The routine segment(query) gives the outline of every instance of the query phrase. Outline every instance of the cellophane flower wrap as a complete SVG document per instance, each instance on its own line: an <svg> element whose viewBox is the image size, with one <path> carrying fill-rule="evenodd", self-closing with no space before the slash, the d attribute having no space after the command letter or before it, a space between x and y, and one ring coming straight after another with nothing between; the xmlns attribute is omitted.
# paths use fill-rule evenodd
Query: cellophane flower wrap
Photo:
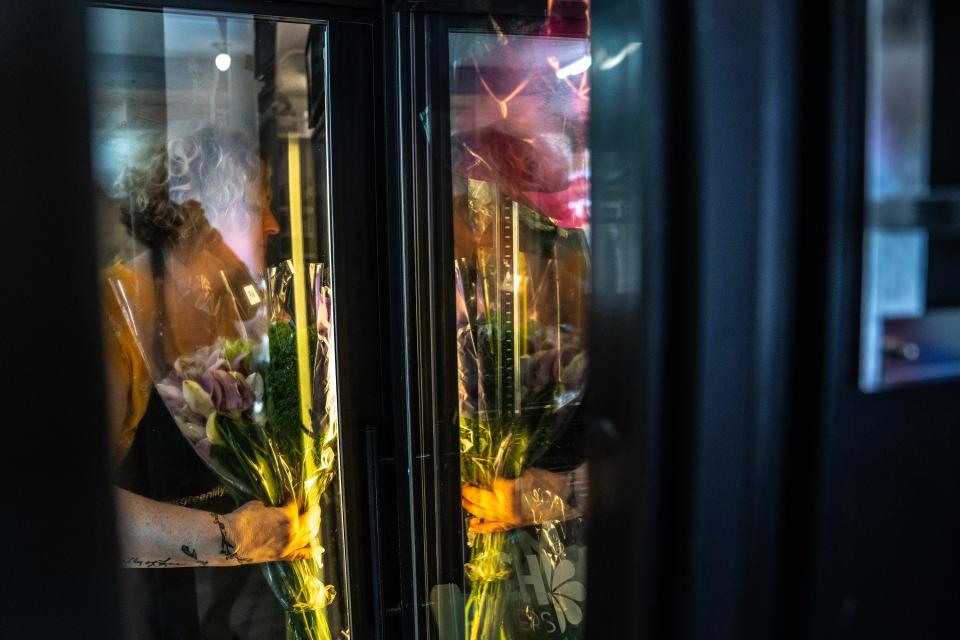
<svg viewBox="0 0 960 640"><path fill-rule="evenodd" d="M329 640L342 621L336 585L340 573L336 553L327 553L327 546L338 547L332 532L337 505L330 488L337 480L337 422L329 288L322 265L310 265L303 281L309 283L307 323L299 328L294 321L293 303L295 268L290 260L266 270L265 281L254 279L242 264L206 262L208 266L177 273L173 259L167 258L167 276L148 285L142 279L116 278L109 283L154 379L154 384L180 430L196 452L219 477L239 503L255 499L273 507L295 501L302 514L319 505L321 516L320 536L312 542L312 558L263 564L266 578L287 615L287 637L296 640ZM246 561L242 549L223 548L222 553L241 564Z"/></svg>
<svg viewBox="0 0 960 640"><path fill-rule="evenodd" d="M540 486L535 477L574 429L586 379L586 301L589 266L589 155L586 148L589 105L589 42L582 29L555 39L552 21L539 33L528 35L460 33L451 35L451 105L454 214L457 346L461 478L464 484L489 489L499 483L515 487L515 499L532 518L534 526L493 533L467 534L465 640L582 639L584 603L582 523L562 490Z"/></svg>
<svg viewBox="0 0 960 640"><path fill-rule="evenodd" d="M495 264L483 258L477 266L460 259L456 265L461 479L466 484L491 488L497 481L516 480L515 499L533 516L532 534L524 529L500 532L468 534L469 553L465 568L467 591L465 614L467 640L516 640L530 638L581 638L585 587L575 577L568 547L568 506L560 492L520 481L569 430L573 406L581 400L586 371L586 354L576 336L562 335L529 319L520 333L531 350L520 358L519 400L512 407L504 405L504 358L514 356L514 336L505 331L504 309L491 301L490 293L495 290ZM525 598L520 582L543 580L541 589ZM531 567L527 561L531 553L537 558ZM582 564L582 550L573 558ZM526 576L541 570L545 576ZM535 602L542 595L546 602Z"/></svg>

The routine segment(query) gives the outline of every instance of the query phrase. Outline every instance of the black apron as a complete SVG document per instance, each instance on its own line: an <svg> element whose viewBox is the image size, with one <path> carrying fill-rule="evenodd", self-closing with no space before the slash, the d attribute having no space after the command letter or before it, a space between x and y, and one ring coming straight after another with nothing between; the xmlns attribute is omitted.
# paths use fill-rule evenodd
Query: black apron
<svg viewBox="0 0 960 640"><path fill-rule="evenodd" d="M152 569L124 569L121 573L123 616L128 636L140 640L188 640L205 638L225 640L284 637L284 619L281 607L270 590L259 566L245 565L237 567ZM157 392L153 390L144 416L138 426L133 445L116 472L115 485L157 501L172 502L185 499L195 508L222 514L234 510L238 504L227 495L196 501L189 498L217 493L220 485L217 477L201 460L180 432ZM170 560L188 565L195 563L190 557L183 554Z"/></svg>

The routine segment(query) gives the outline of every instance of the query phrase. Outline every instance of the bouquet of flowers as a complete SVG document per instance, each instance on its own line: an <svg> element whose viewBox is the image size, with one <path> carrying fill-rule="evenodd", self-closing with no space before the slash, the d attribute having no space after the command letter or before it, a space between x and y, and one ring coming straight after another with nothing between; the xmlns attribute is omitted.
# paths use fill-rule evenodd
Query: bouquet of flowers
<svg viewBox="0 0 960 640"><path fill-rule="evenodd" d="M533 521L534 537L522 529L495 531L496 527L476 527L468 536L466 623L466 640L516 640L529 638L580 639L585 589L575 578L575 561L583 560L570 543L566 491L557 488L556 481L544 459L556 453L582 396L587 357L582 344L589 263L590 184L588 138L590 80L589 3L555 3L541 33L526 35L505 34L495 22L493 34L452 33L450 76L454 218L458 380L461 479L524 511L523 524ZM568 465L578 452L558 464Z"/></svg>
<svg viewBox="0 0 960 640"><path fill-rule="evenodd" d="M565 409L580 399L586 357L574 335L565 336L560 326L545 327L523 312L530 275L518 266L526 263L516 255L512 256L519 271L504 277L502 260L481 250L474 259L460 258L456 264L456 300L461 478L465 484L488 488L503 482L510 486L518 507L531 515L539 540L532 545L539 573L541 564L548 577L543 592L552 610L551 624L565 638L579 638L574 628L583 618L579 603L586 596L581 583L571 581L574 571L564 546L565 497L543 486L526 487L520 479L558 439L569 425ZM521 602L517 592L518 562L528 557L530 549L518 551L529 535L521 531L499 531L468 534L469 556L464 568L468 584L465 614L467 640L511 640L528 636L542 626L542 612ZM528 209L531 222L549 228L549 222ZM557 272L549 270L542 280L556 282Z"/></svg>
<svg viewBox="0 0 960 640"><path fill-rule="evenodd" d="M528 437L526 426L520 420L515 423L487 411L487 401L497 394L494 357L499 350L498 327L493 313L487 313L481 295L480 307L474 315L468 311L464 281L468 265L462 260L457 263L456 275L457 291L457 340L461 469L461 480L467 484L490 488L500 478L520 476ZM504 622L507 604L506 579L511 573L507 551L507 532L471 535L469 560L464 567L469 584L469 594L465 605L466 640L496 640L505 637Z"/></svg>
<svg viewBox="0 0 960 640"><path fill-rule="evenodd" d="M532 520L536 538L522 529L495 532L492 527L468 533L466 624L466 640L517 640L521 638L580 638L585 588L575 577L575 561L582 561L582 553L572 551L565 490L559 488L543 457L553 455L574 418L582 393L587 360L581 332L586 325L584 300L589 266L590 180L588 142L590 63L588 3L558 3L541 33L535 36L467 33L451 35L451 53L459 58L450 68L452 155L455 216L457 348L461 478L465 485L475 485L524 512L523 524ZM538 476L554 483L535 482Z"/></svg>
<svg viewBox="0 0 960 640"><path fill-rule="evenodd" d="M144 292L128 290L130 285L119 279L110 282L147 363L157 389L184 436L239 501L257 499L269 506L280 506L294 500L302 513L331 501L327 492L336 475L337 429L334 374L331 359L330 291L321 265L311 265L310 314L292 314L295 269L290 261L268 271L268 286L220 271L223 286L213 287L207 277L182 298L194 302L189 308L201 307L216 330L185 332L197 337L177 340L165 335L184 325L185 318L143 305ZM311 558L264 564L265 575L287 615L287 638L298 640L330 640L332 636L325 609L338 597L331 581L338 569L324 566L324 547L315 539ZM220 553L241 563L246 560L226 540ZM170 353L169 343L174 343L179 354L168 366L162 353ZM214 336L210 342L198 344L201 336Z"/></svg>

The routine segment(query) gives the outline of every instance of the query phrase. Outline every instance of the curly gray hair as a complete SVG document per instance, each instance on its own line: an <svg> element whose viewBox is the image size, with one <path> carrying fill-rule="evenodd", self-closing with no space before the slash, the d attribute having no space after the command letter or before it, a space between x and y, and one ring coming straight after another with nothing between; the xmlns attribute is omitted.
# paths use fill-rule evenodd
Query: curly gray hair
<svg viewBox="0 0 960 640"><path fill-rule="evenodd" d="M219 229L230 227L245 230L249 228L254 212L259 211L264 167L257 152L257 147L243 134L207 124L184 135L174 136L168 141L154 139L143 147L139 158L123 174L117 182L122 222L132 236L149 248L160 249L188 240L208 224Z"/></svg>

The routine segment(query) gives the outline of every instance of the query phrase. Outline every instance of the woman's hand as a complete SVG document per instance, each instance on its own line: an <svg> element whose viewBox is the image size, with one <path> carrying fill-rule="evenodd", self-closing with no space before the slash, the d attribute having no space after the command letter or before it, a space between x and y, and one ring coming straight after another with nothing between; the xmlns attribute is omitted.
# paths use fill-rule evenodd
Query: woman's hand
<svg viewBox="0 0 960 640"><path fill-rule="evenodd" d="M320 508L316 505L304 514L299 514L297 506L291 502L279 508L271 508L258 501L249 502L229 514L224 515L157 501L117 488L116 500L120 522L119 528L123 566L130 568L155 568L236 566L241 563L301 559L313 556L320 524Z"/></svg>
<svg viewBox="0 0 960 640"><path fill-rule="evenodd" d="M495 479L489 489L466 485L462 489L462 507L472 515L468 522L468 530L473 533L492 533L569 517L568 508L564 501L570 486L570 476L564 473L554 473L541 469L533 468L528 470L518 479Z"/></svg>
<svg viewBox="0 0 960 640"><path fill-rule="evenodd" d="M250 501L223 517L225 542L233 548L226 552L236 554L237 559L244 562L266 562L278 560L302 559L313 554L312 545L319 534L320 510L316 505L303 514L299 513L297 505L292 501L279 508L268 507L258 501Z"/></svg>

